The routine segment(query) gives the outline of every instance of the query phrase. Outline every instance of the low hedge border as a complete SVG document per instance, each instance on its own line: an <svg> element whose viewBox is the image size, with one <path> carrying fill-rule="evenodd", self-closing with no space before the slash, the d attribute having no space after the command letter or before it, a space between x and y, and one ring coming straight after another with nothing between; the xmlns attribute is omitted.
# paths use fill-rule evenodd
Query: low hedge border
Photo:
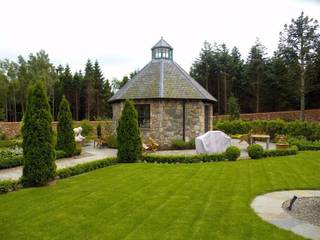
<svg viewBox="0 0 320 240"><path fill-rule="evenodd" d="M142 161L152 163L191 163L210 162L214 162L226 160L225 154L223 153L221 154L206 154L186 155L169 155L149 154L144 154L142 157Z"/></svg>
<svg viewBox="0 0 320 240"><path fill-rule="evenodd" d="M0 148L4 148L11 147L19 146L21 145L21 141L17 140L13 139L15 140L0 140Z"/></svg>
<svg viewBox="0 0 320 240"><path fill-rule="evenodd" d="M102 168L116 164L117 164L117 160L115 156L111 158L107 158L86 163L80 164L70 167L61 169L57 171L57 179L61 179L66 178L95 170L101 168ZM0 194L4 194L9 192L18 190L18 189L22 188L22 183L21 185L20 180L3 180L1 181L0 182Z"/></svg>
<svg viewBox="0 0 320 240"><path fill-rule="evenodd" d="M15 167L23 165L24 159L22 155L14 155L9 158L1 158L1 153L0 156L0 169L3 169ZM59 150L57 150L55 151L56 155L56 160L59 159L67 157L71 157L65 153L66 152ZM81 153L81 149L77 149L74 155L72 156L80 155Z"/></svg>
<svg viewBox="0 0 320 240"><path fill-rule="evenodd" d="M92 171L96 169L102 168L113 165L117 163L117 158L115 157L109 157L111 158L107 158L100 160L98 160L86 163L80 164L70 167L61 169L57 171L57 177L61 179L81 174L87 172Z"/></svg>
<svg viewBox="0 0 320 240"><path fill-rule="evenodd" d="M290 145L295 145L301 151L319 151L320 149L320 141L309 141L305 139L293 138L289 138L288 142L289 140Z"/></svg>
<svg viewBox="0 0 320 240"><path fill-rule="evenodd" d="M296 146L292 146L291 148L283 150L264 150L263 157L274 157L281 156L296 155L298 152L298 148Z"/></svg>
<svg viewBox="0 0 320 240"><path fill-rule="evenodd" d="M4 180L0 181L0 194L4 194L12 191L15 191L22 187L22 185L21 185L19 180Z"/></svg>

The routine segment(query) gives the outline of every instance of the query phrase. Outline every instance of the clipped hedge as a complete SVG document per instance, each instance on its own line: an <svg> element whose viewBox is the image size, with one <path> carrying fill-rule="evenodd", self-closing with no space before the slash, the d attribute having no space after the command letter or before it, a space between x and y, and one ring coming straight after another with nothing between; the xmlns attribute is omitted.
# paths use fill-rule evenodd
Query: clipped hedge
<svg viewBox="0 0 320 240"><path fill-rule="evenodd" d="M20 182L21 181L11 180L3 180L1 181L0 182L0 194L4 194L9 192L14 191L20 188L21 187Z"/></svg>
<svg viewBox="0 0 320 240"><path fill-rule="evenodd" d="M320 140L320 123L316 122L296 121L287 122L283 120L260 120L250 121L236 120L232 121L226 120L221 121L217 121L213 123L215 128L220 130L228 134L234 135L239 134L245 134L252 130L253 132L266 133L270 135L272 139L277 135L281 135L283 134L295 137L304 137L308 140Z"/></svg>
<svg viewBox="0 0 320 240"><path fill-rule="evenodd" d="M153 163L192 163L207 162L211 162L222 161L226 159L224 153L220 154L205 154L185 155L169 155L149 154L144 154L142 157L142 161Z"/></svg>
<svg viewBox="0 0 320 240"><path fill-rule="evenodd" d="M10 168L19 166L23 165L24 161L24 159L23 155L15 153L9 150L2 150L4 151L0 151L0 169ZM56 157L55 159L65 158L70 156L63 151L61 150L56 150L55 153ZM80 155L81 153L81 149L76 149L74 156L76 155Z"/></svg>
<svg viewBox="0 0 320 240"><path fill-rule="evenodd" d="M117 163L117 161L116 157L112 157L114 158L107 158L86 163L82 164L79 164L75 166L61 169L57 171L57 177L61 179L77 175L97 169L102 168L113 165ZM20 184L20 180L2 180L4 181L0 181L0 194L4 194L12 191L19 190L17 189L24 187Z"/></svg>
<svg viewBox="0 0 320 240"><path fill-rule="evenodd" d="M265 150L263 154L263 157L274 157L281 156L296 155L298 152L298 148L295 146L293 146L288 149L280 150Z"/></svg>
<svg viewBox="0 0 320 240"><path fill-rule="evenodd" d="M117 158L115 157L109 157L111 158L107 158L100 160L98 160L86 163L80 164L70 167L61 169L57 171L57 176L62 179L63 178L71 177L72 176L81 174L87 172L92 171L96 169L103 168L108 166L113 165L117 163Z"/></svg>
<svg viewBox="0 0 320 240"><path fill-rule="evenodd" d="M290 145L295 145L301 151L307 151L305 150L314 151L319 151L320 149L320 141L309 141L304 138L289 138L288 143L289 141Z"/></svg>
<svg viewBox="0 0 320 240"><path fill-rule="evenodd" d="M12 154L10 153L12 152L2 151L0 153L0 169L10 168L18 166L23 165L24 159L22 155L18 155Z"/></svg>
<svg viewBox="0 0 320 240"><path fill-rule="evenodd" d="M21 146L21 141L14 139L12 140L0 140L0 148L6 148L10 147Z"/></svg>

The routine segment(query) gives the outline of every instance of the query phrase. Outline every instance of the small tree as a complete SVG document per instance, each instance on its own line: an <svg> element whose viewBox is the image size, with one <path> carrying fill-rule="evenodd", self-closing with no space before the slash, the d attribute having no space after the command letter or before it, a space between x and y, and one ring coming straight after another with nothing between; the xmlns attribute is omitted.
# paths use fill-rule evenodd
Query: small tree
<svg viewBox="0 0 320 240"><path fill-rule="evenodd" d="M74 154L76 147L74 134L72 124L72 112L71 114L69 103L67 99L63 95L59 108L58 118L57 133L57 144L56 149L64 151L66 154L66 156L71 156Z"/></svg>
<svg viewBox="0 0 320 240"><path fill-rule="evenodd" d="M46 184L55 177L56 166L54 161L55 155L53 141L53 133L51 124L52 120L48 100L42 82L38 81L35 85L29 88L27 104L27 108L23 118L22 134L23 138L23 145L22 143L24 159L23 176L22 181L24 185L33 186L40 186Z"/></svg>
<svg viewBox="0 0 320 240"><path fill-rule="evenodd" d="M141 156L142 152L142 142L141 140L137 117L137 113L134 106L132 102L126 99L124 108L120 119L118 124L117 131L117 142L118 150L117 157L119 162L134 162L138 160Z"/></svg>
<svg viewBox="0 0 320 240"><path fill-rule="evenodd" d="M101 126L102 125L98 124L96 130L97 134L97 138L100 139L101 139L102 135L102 131Z"/></svg>
<svg viewBox="0 0 320 240"><path fill-rule="evenodd" d="M240 118L240 109L237 98L233 97L235 96L230 96L228 100L228 110L230 117L229 115L230 120L235 120Z"/></svg>

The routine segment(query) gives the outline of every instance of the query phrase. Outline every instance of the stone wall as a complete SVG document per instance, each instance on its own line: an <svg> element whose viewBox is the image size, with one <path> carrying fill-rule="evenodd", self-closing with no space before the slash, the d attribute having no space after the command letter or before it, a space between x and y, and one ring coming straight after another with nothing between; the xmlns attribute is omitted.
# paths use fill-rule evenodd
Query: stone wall
<svg viewBox="0 0 320 240"><path fill-rule="evenodd" d="M0 122L0 131L4 132L7 136L7 137L11 138L17 136L19 133L20 135L20 122ZM100 124L102 127L102 131L104 134L108 134L111 130L112 121L108 120L110 121L90 121L90 122L94 128L93 133L91 134L95 134L97 125ZM79 121L75 121L74 124L75 127L77 127L81 125L81 122ZM57 122L52 122L53 129L55 129L56 131L57 126Z"/></svg>
<svg viewBox="0 0 320 240"><path fill-rule="evenodd" d="M241 114L240 117L243 120L263 120L282 119L287 121L294 120L299 120L300 115L300 111L284 111L282 112L275 112L257 113ZM305 120L310 121L320 121L320 109L308 109L310 110L305 110ZM229 115L221 115L213 117L216 119L228 119Z"/></svg>
<svg viewBox="0 0 320 240"><path fill-rule="evenodd" d="M172 140L183 139L183 100L158 100L135 100L135 103L140 104L150 104L150 128L139 128L144 142L150 137L158 141L163 149L171 147ZM190 100L186 100L185 105L186 116L185 123L186 126L185 130L186 142L204 133L205 129L204 113L206 113L204 109L205 103L201 101ZM120 118L123 107L123 102L118 102L113 104L113 125L115 130L117 122ZM212 123L212 106L209 113L209 123ZM209 124L210 129L213 124Z"/></svg>

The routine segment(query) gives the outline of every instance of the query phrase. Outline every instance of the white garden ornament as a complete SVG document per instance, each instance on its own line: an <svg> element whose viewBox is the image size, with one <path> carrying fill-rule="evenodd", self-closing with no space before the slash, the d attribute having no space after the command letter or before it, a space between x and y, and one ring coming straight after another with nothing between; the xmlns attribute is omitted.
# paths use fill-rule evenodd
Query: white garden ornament
<svg viewBox="0 0 320 240"><path fill-rule="evenodd" d="M86 138L81 135L81 134L83 130L82 127L77 127L79 128L75 128L73 129L75 136L75 141L77 142L81 142Z"/></svg>

